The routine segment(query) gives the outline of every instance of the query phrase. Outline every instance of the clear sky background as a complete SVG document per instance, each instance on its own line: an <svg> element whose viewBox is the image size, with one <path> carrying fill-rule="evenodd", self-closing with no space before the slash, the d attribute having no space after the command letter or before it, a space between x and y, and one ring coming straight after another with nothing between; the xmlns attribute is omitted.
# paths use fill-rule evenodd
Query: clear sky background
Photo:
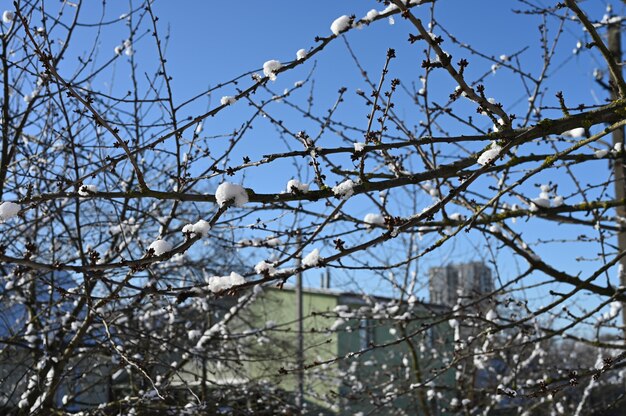
<svg viewBox="0 0 626 416"><path fill-rule="evenodd" d="M344 14L362 17L371 9L383 10L384 5L373 0L305 1L282 0L264 1L176 1L158 0L153 5L158 16L161 36L170 33L166 53L176 101L180 103L207 89L252 70L259 70L265 61L275 59L285 62L293 60L298 49L316 46L315 36L329 36L331 21ZM513 11L529 9L524 4L511 0L437 0L434 18L455 37L488 56L511 55L521 51L519 58L525 69L537 75L542 63L539 41L541 17ZM314 112L322 117L333 104L340 86L348 87L347 102L338 114L338 118L354 124L365 125L367 109L355 95L356 88L368 90L341 39L337 39L314 59L279 78L268 86L278 93L293 86L294 81L305 79L315 66L314 81L295 93L292 100L304 103L312 87L315 95ZM367 72L377 81L388 48L395 48L398 58L392 62L389 76L400 78L407 88L419 87L424 44L408 44L408 34L416 32L397 15L393 24L383 20L363 29L350 31L346 37ZM572 52L578 42L587 43L588 37L576 22L566 24L552 65L548 71L544 104L557 105L554 94L563 89L568 104L601 104L607 95L592 79L593 70L605 67L595 53L582 48L577 55ZM507 112L522 116L526 113L528 96L518 76L504 70L499 70L485 78L486 94L503 103ZM421 268L423 274L427 267L443 263L479 260L485 240L461 233L459 241L447 244L440 257L427 260ZM588 272L599 265L572 261L575 257L589 254L586 247L569 245L566 250L554 244L549 251L539 253L564 270ZM276 138L276 130L269 124L255 127L252 138L245 143L245 153L254 159L270 151L284 148ZM206 123L205 130L217 134L231 131L241 123L249 110L244 102L239 102ZM475 56L457 47L444 35L443 48L452 54L454 63L461 58L469 59L468 78L473 79L490 71L493 61ZM275 178L275 172L259 169L254 176L234 177L257 192L277 192L289 178ZM136 61L150 72L155 66L153 39L140 33L134 46ZM221 96L235 94L234 85L229 85L185 108L185 115L197 115L217 105ZM456 85L442 71L431 79L432 99L444 104ZM120 20L100 41L103 56L128 37L125 25ZM423 115L417 112L406 94L399 94L396 112L412 126L417 126ZM518 229L524 229L527 240L543 237L542 221L519 222ZM601 19L609 1L590 0L579 3L595 19ZM295 131L313 127L300 117L286 112L280 113ZM126 2L108 2L109 14L113 20L129 10ZM503 275L509 277L524 266L500 257ZM441 127L451 134L474 133L459 123L451 122ZM552 174L535 177L524 189L533 197L533 185L556 180ZM583 184L587 175L607 175L606 162L598 162L597 171L578 171ZM473 106L459 102L454 111L477 117ZM116 77L124 77L127 72L127 57L116 63ZM431 8L427 5L413 11L426 22L430 21ZM339 139L330 133L320 139L320 145L337 146ZM547 25L550 42L557 30L557 20L548 20ZM313 271L306 274L310 285L319 285L319 272ZM558 189L565 197L573 189L573 184L563 181ZM369 208L357 206L358 200L350 208L357 216L367 213ZM564 237L574 237L581 231L562 227ZM615 14L625 12L622 2L614 1ZM424 207L432 201L425 195L421 196ZM277 168L293 172L293 167L288 164ZM245 87L251 82L245 77L238 86ZM491 122L484 116L484 129L491 127ZM539 293L531 291L530 296L542 301ZM557 2L542 0L535 3L551 5ZM543 117L559 117L558 113L545 113ZM434 27L435 34L443 35L442 28ZM373 291L388 290L382 287L369 287ZM111 80L98 79L105 85Z"/></svg>

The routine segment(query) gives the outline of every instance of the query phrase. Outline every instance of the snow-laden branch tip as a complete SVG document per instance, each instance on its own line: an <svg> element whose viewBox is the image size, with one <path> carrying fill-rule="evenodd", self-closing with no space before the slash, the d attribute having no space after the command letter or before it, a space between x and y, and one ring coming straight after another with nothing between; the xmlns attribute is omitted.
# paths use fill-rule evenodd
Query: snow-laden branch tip
<svg viewBox="0 0 626 416"><path fill-rule="evenodd" d="M530 205L529 207L530 211L536 211L540 208L560 207L564 202L564 198L559 195L554 195L552 198L549 192L554 191L550 185L541 185L541 191L538 197L530 200Z"/></svg>
<svg viewBox="0 0 626 416"><path fill-rule="evenodd" d="M269 263L265 261L261 261L255 265L254 269L257 274L267 274L271 276L272 275L276 272L276 270L273 263Z"/></svg>
<svg viewBox="0 0 626 416"><path fill-rule="evenodd" d="M312 250L309 254L302 259L302 265L305 267L315 267L321 264L321 259L319 249L315 248L317 249Z"/></svg>
<svg viewBox="0 0 626 416"><path fill-rule="evenodd" d="M157 240L156 240L150 244L149 249L153 250L153 252L155 256L159 256L163 254L172 250L173 248L173 244L164 239L159 239Z"/></svg>
<svg viewBox="0 0 626 416"><path fill-rule="evenodd" d="M194 224L188 224L183 227L182 232L186 234L187 233L192 233L197 234L203 237L207 237L210 230L211 230L211 226L209 222L201 219Z"/></svg>
<svg viewBox="0 0 626 416"><path fill-rule="evenodd" d="M130 39L126 39L123 43L123 53L127 56L132 56L134 53L134 51L132 43ZM117 51L117 47L116 49L116 53L118 54Z"/></svg>
<svg viewBox="0 0 626 416"><path fill-rule="evenodd" d="M88 196L96 192L97 192L97 186L93 184L85 184L87 185L82 185L79 189L78 194L82 196Z"/></svg>
<svg viewBox="0 0 626 416"><path fill-rule="evenodd" d="M538 195L540 196L531 200L530 209L532 211L536 211L540 208L550 208L551 204L550 197L548 193L544 191L543 191Z"/></svg>
<svg viewBox="0 0 626 416"><path fill-rule="evenodd" d="M563 196L557 195L553 198L552 202L552 206L555 207L559 207L563 205L564 201L564 200Z"/></svg>
<svg viewBox="0 0 626 416"><path fill-rule="evenodd" d="M282 68L282 63L277 60L268 60L270 61L266 61L263 65L263 72L266 77L269 77L270 80L275 81L276 79L276 72Z"/></svg>
<svg viewBox="0 0 626 416"><path fill-rule="evenodd" d="M376 226L384 226L385 222L384 218L381 214L375 213L369 213L365 215L364 220L363 220L366 225L366 228L371 230L372 229Z"/></svg>
<svg viewBox="0 0 626 416"><path fill-rule="evenodd" d="M242 276L235 272L231 272L230 275L224 276L213 276L208 279L209 289L212 293L217 293L245 283L245 280Z"/></svg>
<svg viewBox="0 0 626 416"><path fill-rule="evenodd" d="M490 163L496 159L500 153L503 147L499 146L494 140L491 144L489 149L483 152L477 160L477 163L484 166Z"/></svg>
<svg viewBox="0 0 626 416"><path fill-rule="evenodd" d="M366 15L362 20L364 20L368 22L370 22L375 19L379 16L379 12L375 9L370 9L372 10L368 11Z"/></svg>
<svg viewBox="0 0 626 416"><path fill-rule="evenodd" d="M357 152L362 152L364 149L366 145L365 143L361 142L355 142L354 145L354 151Z"/></svg>
<svg viewBox="0 0 626 416"><path fill-rule="evenodd" d="M354 188L355 184L350 178L332 188L333 194L337 197L341 199L346 200L350 198L354 193Z"/></svg>
<svg viewBox="0 0 626 416"><path fill-rule="evenodd" d="M343 15L333 21L330 27L331 30L334 35L338 35L342 32L343 32L350 28L350 27L352 23L352 18L346 15Z"/></svg>
<svg viewBox="0 0 626 416"><path fill-rule="evenodd" d="M225 182L218 186L215 195L216 201L220 207L224 207L230 203L238 207L244 206L249 200L248 195L245 189L241 185Z"/></svg>
<svg viewBox="0 0 626 416"><path fill-rule="evenodd" d="M294 193L299 192L304 193L308 192L309 188L309 185L305 183L300 182L298 179L292 179L288 181L287 186L287 192L290 193Z"/></svg>
<svg viewBox="0 0 626 416"><path fill-rule="evenodd" d="M221 105L231 105L235 103L237 101L235 97L231 96L223 96L220 101Z"/></svg>

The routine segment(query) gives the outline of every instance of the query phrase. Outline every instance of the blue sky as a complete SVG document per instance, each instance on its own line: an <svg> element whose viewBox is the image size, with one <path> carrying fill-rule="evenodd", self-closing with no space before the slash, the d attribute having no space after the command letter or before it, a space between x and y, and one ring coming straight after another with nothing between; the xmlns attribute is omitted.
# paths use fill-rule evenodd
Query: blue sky
<svg viewBox="0 0 626 416"><path fill-rule="evenodd" d="M370 8L383 9L379 3L364 1L337 1L303 2L283 1L238 3L236 12L232 2L196 2L185 4L164 1L155 3L162 33L167 21L172 33L168 49L168 63L177 97L181 101L208 86L260 67L267 59L292 60L297 49L313 47L315 35L328 36L330 23L341 14L363 16ZM512 13L511 9L527 9L520 2L489 0L469 2L439 0L434 17L459 39L470 44L483 53L496 57L502 54L509 55L528 47L520 56L523 66L536 73L540 69L541 53L537 46L541 21L538 17ZM405 39L414 31L403 19L396 17L394 26L381 21L362 30L352 30L346 37L371 76L377 80L388 47L396 48L398 57L391 65L390 76L417 82L423 57L422 46L410 45ZM553 93L560 89L565 91L568 102L593 102L593 93L602 100L603 92L593 82L591 72L602 63L586 51L574 57L572 50L579 40L585 42L585 34L574 24L566 25L554 63L568 63L558 71L554 65L547 73L555 75L546 82L551 92L545 100L553 100ZM322 108L331 107L340 86L347 86L352 90L365 87L341 40L337 40L318 56L315 75L316 105ZM486 79L487 94L504 103L506 111L524 114L526 94L517 78L504 71L499 71ZM470 60L469 73L478 75L490 69L492 62L473 57L446 41L442 46L456 58L465 57ZM308 63L277 80L271 87L279 92L292 85L293 81L306 77L313 64ZM432 88L444 98L455 86L443 73ZM365 108L358 111L343 111L342 116L355 122L364 122ZM593 15L599 19L604 12L604 2L593 2ZM220 123L232 118L236 121L238 108L234 108L220 118ZM430 9L426 6L415 12L425 21L429 20ZM448 130L451 134L467 132L461 126L451 126ZM549 37L556 32L556 21L548 22ZM410 120L411 106L397 110ZM452 258L467 259L470 255L451 254ZM137 57L142 58L142 46L137 45ZM262 179L255 189L269 185ZM215 94L230 94L228 87ZM544 183L539 178L532 183ZM485 128L492 124L486 120ZM152 41L146 37L142 42Z"/></svg>
<svg viewBox="0 0 626 416"><path fill-rule="evenodd" d="M297 49L315 47L314 36L329 36L331 22L342 14L363 16L372 8L380 10L385 7L376 1L353 0L305 2L284 0L267 2L169 1L154 2L161 36L171 31L167 46L168 70L171 76L176 101L180 103L202 91L251 70L259 70L265 60L276 59L285 62L294 59ZM524 68L536 75L542 64L541 51L538 47L540 16L513 13L512 9L529 9L520 2L496 0L465 1L459 0L438 0L434 16L446 30L488 56L510 55L527 48L518 56ZM364 125L367 111L355 93L356 89L367 89L342 40L338 38L313 60L278 78L268 86L278 93L307 77L315 64L314 83L294 93L293 101L305 102L310 88L314 88L314 113L323 115L333 104L340 86L348 87L346 102L339 110L337 118L359 125ZM394 25L381 21L363 29L349 31L346 38L370 76L377 81L388 48L396 49L397 58L391 64L389 78L397 77L410 89L412 81L419 86L424 45L407 43L408 34L416 32L404 20L396 16ZM568 103L601 103L607 95L594 82L591 74L595 68L603 68L602 62L594 53L584 49L576 56L572 52L578 41L587 42L587 36L575 22L567 22L553 64L547 73L545 103L556 105L554 93L563 89ZM502 70L485 77L486 94L503 103L507 112L523 116L527 107L527 94L518 76ZM441 256L421 262L421 270L441 262L475 260L484 249L483 237L461 233L459 240L445 245ZM238 156L247 155L254 159L269 151L285 149L272 125L259 123ZM294 172L292 164L287 163L268 169L259 169L251 176L234 178L259 192L275 192L290 178L276 177L276 170ZM250 110L242 101L206 122L205 131L224 133L238 127ZM572 257L587 254L588 247L568 246L566 251L556 245L543 253L560 267L571 271L588 270L597 265L572 262ZM472 79L490 71L493 62L473 55L454 46L445 35L442 47L452 55L455 62L462 57L469 60L468 78ZM147 72L153 71L155 63L152 36L142 36L135 44L135 58ZM227 86L185 108L185 115L197 115L218 104L220 96L234 94L234 86ZM431 79L431 98L444 104L455 85L443 71ZM398 94L396 111L410 126L417 126L421 117L405 94ZM101 40L103 55L125 39L127 30L121 22ZM315 129L314 125L289 111L270 107L295 130ZM545 234L541 221L518 222L530 241ZM580 3L594 18L601 19L608 2L593 0ZM555 179L552 172L532 179L524 189L533 197L540 192L533 186ZM447 119L444 129L451 134L473 133L459 123ZM473 107L461 100L453 107L462 115L477 117ZM355 199L348 208L358 217L369 211L369 207L359 205L361 199ZM515 265L501 255L502 270L508 278L517 271ZM114 18L127 11L126 4L110 4L110 16ZM427 23L430 19L431 7L423 6L414 12ZM125 58L116 63L116 77L123 79L127 66ZM336 146L339 139L326 133L320 140L321 145ZM588 169L577 173L583 183L598 174ZM563 180L558 190L565 196L573 189L573 184ZM557 30L557 21L548 20L548 36L551 40ZM555 229L574 238L579 231L564 226ZM311 285L317 286L319 273L314 270L307 275ZM419 204L430 204L429 196L420 196ZM617 13L624 12L618 1L613 3ZM491 127L491 123L485 116L484 129ZM606 166L598 166L598 172L606 173ZM443 34L442 28L434 27L435 34ZM536 3L551 4L555 2L543 0ZM243 78L240 87L250 84ZM376 291L384 288L365 285ZM543 116L558 117L558 112ZM300 179L311 181L311 175Z"/></svg>

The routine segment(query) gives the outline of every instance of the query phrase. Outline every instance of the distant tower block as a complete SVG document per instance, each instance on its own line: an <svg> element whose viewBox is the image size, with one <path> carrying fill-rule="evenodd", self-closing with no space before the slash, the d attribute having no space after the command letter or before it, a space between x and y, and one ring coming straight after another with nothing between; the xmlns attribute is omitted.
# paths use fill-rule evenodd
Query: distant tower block
<svg viewBox="0 0 626 416"><path fill-rule="evenodd" d="M430 300L433 303L450 306L454 306L459 298L474 298L481 295L492 292L494 288L490 269L483 262L472 262L455 265L453 264L441 267L434 267L429 270L429 278Z"/></svg>

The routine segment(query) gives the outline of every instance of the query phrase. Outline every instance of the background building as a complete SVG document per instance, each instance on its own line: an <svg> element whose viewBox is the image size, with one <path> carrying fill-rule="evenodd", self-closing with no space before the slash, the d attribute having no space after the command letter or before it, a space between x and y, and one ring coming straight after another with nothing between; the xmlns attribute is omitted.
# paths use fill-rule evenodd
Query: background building
<svg viewBox="0 0 626 416"><path fill-rule="evenodd" d="M229 339L236 340L233 350L238 352L241 366L228 366L214 362L190 362L181 373L181 389L196 386L204 380L213 388L254 383L271 387L292 397L298 389L297 337L303 336L304 364L310 366L304 373L304 399L307 414L328 414L351 415L359 413L397 414L401 409L407 414L424 414L420 409L427 405L431 414L443 414L440 407L448 405L454 385L454 372L448 366L452 351L452 332L447 323L435 319L447 308L436 305L384 297L343 292L326 289L303 289L303 334L298 334L295 289L286 285L281 289L269 286L264 288L262 293L225 328L221 343ZM395 389L382 395L376 395L376 387L395 379ZM435 374L440 374L426 387L418 388L410 387L431 379Z"/></svg>
<svg viewBox="0 0 626 416"><path fill-rule="evenodd" d="M483 262L470 262L472 263L452 264L441 267L437 267L429 269L429 278L430 300L432 303L444 305L452 307L456 304L459 297L471 299L476 297L494 291L494 286L490 270Z"/></svg>

